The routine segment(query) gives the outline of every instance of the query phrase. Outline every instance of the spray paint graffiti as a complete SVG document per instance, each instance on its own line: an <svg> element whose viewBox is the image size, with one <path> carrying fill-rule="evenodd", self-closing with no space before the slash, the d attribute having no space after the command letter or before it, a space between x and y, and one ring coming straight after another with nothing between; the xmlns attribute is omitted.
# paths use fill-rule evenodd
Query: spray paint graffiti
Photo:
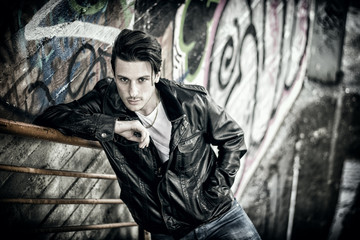
<svg viewBox="0 0 360 240"><path fill-rule="evenodd" d="M309 22L310 3L306 0L302 1L273 1L260 2L229 1L225 4L219 4L218 8L223 6L212 50L208 87L210 93L220 105L225 106L229 113L244 128L247 146L249 150L243 162L241 170L238 174L234 189L239 196L262 156L267 149L276 131L295 99L300 90L305 72L304 60L306 56ZM232 9L238 9L242 12L234 11Z"/></svg>
<svg viewBox="0 0 360 240"><path fill-rule="evenodd" d="M219 2L218 0L212 1L192 1L190 0L185 2L185 4L180 7L175 18L175 27L173 53L174 51L173 60L173 79L179 82L197 82L198 80L203 78L204 72L203 66L204 66L207 53L206 51L209 43L209 33L216 8Z"/></svg>
<svg viewBox="0 0 360 240"><path fill-rule="evenodd" d="M46 17L48 17L51 12L56 12L56 8L64 8L64 4L70 3L70 8L75 10L77 14L93 15L99 12L102 12L107 6L107 1L102 0L95 3L95 4L88 7L84 7L76 3L76 1L51 0L40 9L29 23L25 27L25 38L27 41L32 40L37 40L46 38L61 37L73 37L94 39L106 43L111 44L120 31L119 28L109 26L105 26L77 20L73 21L69 20L65 22L50 26L42 26L42 23Z"/></svg>
<svg viewBox="0 0 360 240"><path fill-rule="evenodd" d="M96 2L92 5L82 6L75 1L68 1L51 0L38 11L30 22L25 26L25 37L27 41L41 39L52 38L56 37L56 39L70 37L75 39L82 38L96 40L111 45L121 28L100 25L78 20L70 22L68 21L50 26L42 26L42 22L47 18L50 13L56 12L56 8L69 8L74 10L76 15L84 15L91 16L86 21L95 21L95 19L99 19L106 9L108 5L108 1L103 0ZM94 85L97 81L91 81L94 76L102 78L107 76L107 69L105 57L110 57L110 54L98 47L99 56L96 56L95 49L93 46L87 43L82 43L82 45L75 44L75 48L78 49L76 53L71 52L65 55L72 57L66 79L68 80L58 90L54 92L54 99L47 100L58 102L63 102L67 94L70 101L78 96L81 96ZM84 65L84 58L88 58L90 62L85 61L85 63L89 66L83 78L82 76L79 84L72 83L78 76L79 63ZM126 10L125 11L123 24L130 24L132 18L128 6L133 4L122 2L121 8ZM96 70L94 68L98 62L100 66L99 74L95 74ZM84 53L84 57L80 57L85 50L89 50L89 54ZM65 52L72 48L68 46L64 46ZM84 72L85 66L80 71ZM57 18L62 19L63 15ZM71 6L63 6L68 4ZM57 52L56 56L60 55ZM75 85L75 87L70 86Z"/></svg>
<svg viewBox="0 0 360 240"><path fill-rule="evenodd" d="M99 77L101 78L107 76L107 68L106 57L110 58L111 54L107 52L100 48L98 50L98 55L92 45L85 43L79 49L72 57L68 70L66 77L67 80L65 84L55 92L54 96L51 95L48 88L43 81L37 81L29 85L28 92L29 94L40 87L41 90L45 92L47 101L52 105L53 104L59 103L77 98L79 96L83 96L87 92L95 85L96 81L94 79ZM84 59L87 59L89 62L86 61L87 66L85 71L80 67L80 63L84 65ZM81 81L74 81L74 79L81 79ZM77 61L78 59L82 59L82 61ZM79 75L83 75L80 78Z"/></svg>
<svg viewBox="0 0 360 240"><path fill-rule="evenodd" d="M6 92L1 99L1 105L9 112L16 112L27 119L31 119L43 109L50 105L72 100L82 95L94 85L98 79L110 75L108 64L110 55L108 50L121 28L132 27L134 16L134 1L95 1L91 3L78 1L51 0L41 7L35 14L28 23L19 23L25 27L19 29L23 34L18 34L16 41L21 48L13 48L12 52L8 51L10 60L22 57L27 60L19 64L13 63L14 81L2 90ZM107 18L108 14L118 14L116 18ZM28 14L19 9L18 14Z"/></svg>

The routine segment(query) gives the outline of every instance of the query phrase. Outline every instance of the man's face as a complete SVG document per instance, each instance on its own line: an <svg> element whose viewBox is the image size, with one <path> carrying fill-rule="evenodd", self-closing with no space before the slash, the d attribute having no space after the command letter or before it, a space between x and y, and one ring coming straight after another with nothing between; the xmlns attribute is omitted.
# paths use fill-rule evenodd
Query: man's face
<svg viewBox="0 0 360 240"><path fill-rule="evenodd" d="M155 75L152 70L151 66L149 62L137 61L132 62L124 61L118 58L117 58L115 62L115 80L118 92L122 100L128 109L132 111L139 111L141 114L146 115L150 114L158 102L159 100L156 94L156 90L155 85L159 80L159 73ZM152 73L154 74L152 77Z"/></svg>

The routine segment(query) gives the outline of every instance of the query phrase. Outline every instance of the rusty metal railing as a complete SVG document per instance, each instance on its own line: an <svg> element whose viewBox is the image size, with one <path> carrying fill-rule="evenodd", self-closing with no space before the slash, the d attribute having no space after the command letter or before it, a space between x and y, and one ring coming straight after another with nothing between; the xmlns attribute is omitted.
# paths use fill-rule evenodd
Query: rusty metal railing
<svg viewBox="0 0 360 240"><path fill-rule="evenodd" d="M11 203L32 204L124 204L122 203L124 202L119 199L67 199L54 199L48 198L44 199L34 198L0 198L0 203Z"/></svg>
<svg viewBox="0 0 360 240"><path fill-rule="evenodd" d="M19 122L0 118L0 133L8 134L50 141L84 147L101 149L101 145L95 141L91 141L71 136L65 136L59 131L51 128L39 126L27 123ZM23 173L60 176L83 178L91 178L111 180L115 180L117 179L116 175L108 174L88 173L82 172L47 169L43 169L19 166L0 164L0 171L5 171ZM35 204L124 204L120 199L54 199L48 198L44 199L36 198L1 198L0 203ZM89 225L68 226L52 227L33 229L32 233L54 233L74 231L96 230L114 228L130 227L139 226L134 222L122 222L118 223L112 223ZM141 229L139 228L139 239L149 239L149 234Z"/></svg>
<svg viewBox="0 0 360 240"><path fill-rule="evenodd" d="M0 118L0 133L16 135L51 141L61 143L79 146L91 148L101 148L101 146L98 142L94 141L87 140L80 138L71 136L67 136L63 135L60 131L51 128L39 126L31 124Z"/></svg>
<svg viewBox="0 0 360 240"><path fill-rule="evenodd" d="M0 164L0 170L15 172L25 173L36 174L48 175L65 176L71 177L86 178L93 178L102 179L113 180L117 180L117 179L116 175L110 174L106 174L88 173L71 171L46 169L33 168L29 167L25 167L10 165Z"/></svg>
<svg viewBox="0 0 360 240"><path fill-rule="evenodd" d="M128 222L124 222L122 223L115 223L103 224L74 226L69 226L53 227L43 228L34 230L34 233L52 233L67 232L78 231L97 230L113 228L132 227L137 225L136 223Z"/></svg>

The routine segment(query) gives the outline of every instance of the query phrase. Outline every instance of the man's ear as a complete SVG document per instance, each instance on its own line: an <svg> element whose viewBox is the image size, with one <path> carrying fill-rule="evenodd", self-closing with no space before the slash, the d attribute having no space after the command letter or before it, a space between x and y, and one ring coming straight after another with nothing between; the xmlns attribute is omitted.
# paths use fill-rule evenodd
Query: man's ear
<svg viewBox="0 0 360 240"><path fill-rule="evenodd" d="M158 83L160 78L161 72L160 70L159 72L155 74L155 76L154 83Z"/></svg>

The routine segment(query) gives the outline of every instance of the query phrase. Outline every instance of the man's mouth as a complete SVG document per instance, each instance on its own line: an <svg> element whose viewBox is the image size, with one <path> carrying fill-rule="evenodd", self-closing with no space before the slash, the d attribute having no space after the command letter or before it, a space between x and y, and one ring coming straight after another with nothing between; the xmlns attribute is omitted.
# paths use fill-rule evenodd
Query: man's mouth
<svg viewBox="0 0 360 240"><path fill-rule="evenodd" d="M131 105L135 105L139 103L140 101L140 99L128 99L128 103Z"/></svg>

